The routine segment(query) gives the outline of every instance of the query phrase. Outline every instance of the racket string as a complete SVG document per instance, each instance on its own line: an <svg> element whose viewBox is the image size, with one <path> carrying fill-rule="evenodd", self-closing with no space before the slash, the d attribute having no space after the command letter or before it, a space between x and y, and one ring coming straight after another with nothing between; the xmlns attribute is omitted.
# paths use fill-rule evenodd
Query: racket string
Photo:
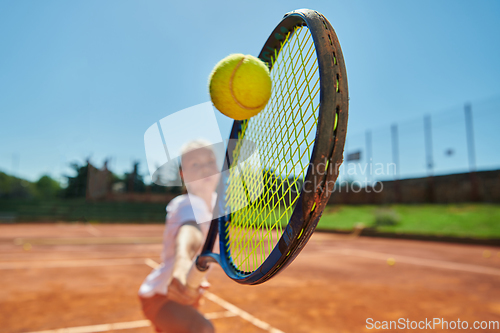
<svg viewBox="0 0 500 333"><path fill-rule="evenodd" d="M266 259L283 233L283 227L288 223L298 198L309 162L317 122L319 83L318 68L313 41L307 27L296 27L292 34L288 33L279 50L272 59L272 68L273 94L266 108L258 115L243 123L238 142L233 153L233 163L236 167L231 168L227 191L227 207L232 212L230 221L226 221L227 234L226 241L233 264L241 271L251 272L258 268ZM238 160L252 155L253 149L258 153L257 160Z"/></svg>
<svg viewBox="0 0 500 333"><path fill-rule="evenodd" d="M261 246L261 262L264 258L263 257L265 256L265 252ZM264 228L262 228L259 226L256 227L258 228L262 231L262 235L264 232ZM254 241L254 249L256 249L256 244ZM282 183L278 186L282 187L283 185L283 183ZM254 264L257 264L256 260L255 262L254 260ZM273 210L273 212L276 212L276 210ZM251 254L254 252L249 253ZM277 219L278 221L280 220L278 219ZM273 242L274 244L274 241Z"/></svg>

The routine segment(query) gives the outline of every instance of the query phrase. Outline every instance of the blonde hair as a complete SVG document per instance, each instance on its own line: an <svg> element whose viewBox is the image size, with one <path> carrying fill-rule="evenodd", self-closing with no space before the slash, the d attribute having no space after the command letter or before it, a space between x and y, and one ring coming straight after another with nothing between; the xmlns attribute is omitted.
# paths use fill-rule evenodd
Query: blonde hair
<svg viewBox="0 0 500 333"><path fill-rule="evenodd" d="M191 151L202 148L205 148L209 150L215 155L215 153L212 147L212 143L205 139L196 139L191 141L190 141L182 145L180 149L180 163L179 167L181 167L183 156Z"/></svg>
<svg viewBox="0 0 500 333"><path fill-rule="evenodd" d="M193 150L194 150L205 147L213 151L212 147L210 146L212 145L208 140L202 139L197 139L188 142L182 145L180 149L180 155L181 157L185 154Z"/></svg>

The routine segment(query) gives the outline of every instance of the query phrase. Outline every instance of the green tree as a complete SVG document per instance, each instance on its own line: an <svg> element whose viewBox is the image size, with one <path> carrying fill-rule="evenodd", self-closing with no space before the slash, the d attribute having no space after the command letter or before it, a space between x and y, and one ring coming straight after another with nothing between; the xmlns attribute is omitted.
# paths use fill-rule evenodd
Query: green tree
<svg viewBox="0 0 500 333"><path fill-rule="evenodd" d="M140 162L136 161L134 163L132 172L128 173L125 173L124 180L125 178L125 187L127 192L145 192L145 185L143 179L143 177L139 174L139 170L138 172Z"/></svg>
<svg viewBox="0 0 500 333"><path fill-rule="evenodd" d="M26 180L9 175L3 172L0 172L0 198L13 198L28 199L33 197L36 191L34 187L34 184Z"/></svg>
<svg viewBox="0 0 500 333"><path fill-rule="evenodd" d="M70 165L74 170L77 176L65 176L68 181L68 185L64 191L64 197L68 198L72 198L85 197L86 195L87 178L88 170L88 160L85 164L81 165L75 162Z"/></svg>
<svg viewBox="0 0 500 333"><path fill-rule="evenodd" d="M60 183L47 175L43 175L35 184L36 192L37 192L37 196L41 198L53 198L57 197L60 193L61 189Z"/></svg>

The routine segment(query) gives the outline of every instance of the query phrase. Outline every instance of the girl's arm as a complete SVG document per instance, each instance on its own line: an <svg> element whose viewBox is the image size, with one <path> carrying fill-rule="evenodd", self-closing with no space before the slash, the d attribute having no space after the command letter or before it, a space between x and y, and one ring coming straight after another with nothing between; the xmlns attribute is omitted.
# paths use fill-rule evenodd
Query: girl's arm
<svg viewBox="0 0 500 333"><path fill-rule="evenodd" d="M173 276L172 281L169 286L167 296L172 300L185 305L191 305L197 302L201 295L200 291L194 291L186 286L186 280L187 274L192 264L194 258L199 249L202 245L203 239L202 233L197 223L193 221L182 224L176 237L175 250L175 261L173 271Z"/></svg>

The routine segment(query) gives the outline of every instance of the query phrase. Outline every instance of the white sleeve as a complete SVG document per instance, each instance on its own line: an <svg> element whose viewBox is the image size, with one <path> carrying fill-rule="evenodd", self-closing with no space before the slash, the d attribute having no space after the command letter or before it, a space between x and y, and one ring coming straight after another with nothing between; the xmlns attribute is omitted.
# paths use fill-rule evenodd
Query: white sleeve
<svg viewBox="0 0 500 333"><path fill-rule="evenodd" d="M200 198L194 195L187 194L189 195L183 195L176 198L169 203L167 207L167 224L176 225L181 225L189 221L195 221L199 224L206 222L210 222L212 219L212 213L208 210L205 202Z"/></svg>
<svg viewBox="0 0 500 333"><path fill-rule="evenodd" d="M176 217L175 220L176 224L183 224L190 221L196 221L195 212L194 214L193 208L189 205L182 205L175 213Z"/></svg>

